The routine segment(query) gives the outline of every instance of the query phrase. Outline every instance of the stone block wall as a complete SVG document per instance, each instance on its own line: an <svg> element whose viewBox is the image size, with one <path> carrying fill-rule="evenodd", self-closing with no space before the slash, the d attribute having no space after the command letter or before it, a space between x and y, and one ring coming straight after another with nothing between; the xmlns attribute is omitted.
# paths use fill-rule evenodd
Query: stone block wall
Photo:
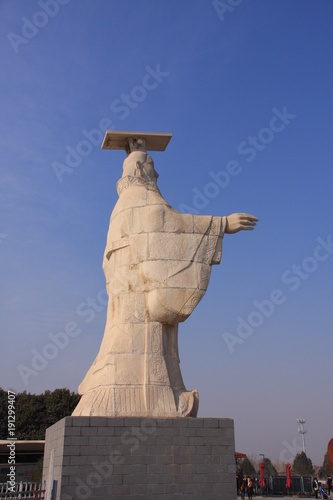
<svg viewBox="0 0 333 500"><path fill-rule="evenodd" d="M66 417L48 429L46 433L43 478L47 477L50 460L51 450L55 449L53 478L56 485L56 500L80 500L85 499L98 500L130 498L202 499L236 500L236 481L234 451L234 427L232 419L192 418L174 418L158 419L136 418L72 417Z"/></svg>

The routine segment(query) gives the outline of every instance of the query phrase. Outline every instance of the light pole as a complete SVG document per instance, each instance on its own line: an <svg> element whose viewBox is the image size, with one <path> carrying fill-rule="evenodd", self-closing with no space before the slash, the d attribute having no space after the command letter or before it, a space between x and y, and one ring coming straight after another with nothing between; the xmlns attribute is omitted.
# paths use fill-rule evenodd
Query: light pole
<svg viewBox="0 0 333 500"><path fill-rule="evenodd" d="M298 433L300 433L302 437L302 443L303 451L306 455L305 440L305 434L308 432L306 431L308 430L304 429L304 425L306 421L305 419L297 419L297 423L299 424L298 431Z"/></svg>

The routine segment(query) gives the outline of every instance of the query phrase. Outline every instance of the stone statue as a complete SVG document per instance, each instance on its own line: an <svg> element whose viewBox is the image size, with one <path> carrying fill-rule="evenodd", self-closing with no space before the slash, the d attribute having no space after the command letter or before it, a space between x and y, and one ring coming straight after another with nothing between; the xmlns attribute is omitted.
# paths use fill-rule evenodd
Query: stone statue
<svg viewBox="0 0 333 500"><path fill-rule="evenodd" d="M253 230L258 219L252 215L241 213L220 217L183 214L172 208L162 196L157 186L158 175L154 168L153 160L147 153L147 149L163 150L158 138L167 143L172 135L107 132L103 147L109 149L125 148L128 155L123 164L123 175L116 185L119 197L111 216L103 264L109 298L105 331L99 353L80 386L81 400L72 415L79 416L120 416L155 417L196 416L198 408L198 390L186 391L180 370L178 351L178 324L186 320L200 301L208 287L212 265L220 263L223 236L243 230ZM105 146L107 139L114 142L113 146ZM120 135L123 141L117 142Z"/></svg>

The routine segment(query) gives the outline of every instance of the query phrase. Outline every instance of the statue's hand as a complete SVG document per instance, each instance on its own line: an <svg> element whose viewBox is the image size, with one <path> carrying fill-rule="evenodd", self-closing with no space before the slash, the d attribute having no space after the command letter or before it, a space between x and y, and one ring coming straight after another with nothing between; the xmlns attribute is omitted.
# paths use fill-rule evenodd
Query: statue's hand
<svg viewBox="0 0 333 500"><path fill-rule="evenodd" d="M235 213L226 217L227 221L225 232L229 234L233 234L238 232L242 230L253 230L258 220L255 216L245 213Z"/></svg>

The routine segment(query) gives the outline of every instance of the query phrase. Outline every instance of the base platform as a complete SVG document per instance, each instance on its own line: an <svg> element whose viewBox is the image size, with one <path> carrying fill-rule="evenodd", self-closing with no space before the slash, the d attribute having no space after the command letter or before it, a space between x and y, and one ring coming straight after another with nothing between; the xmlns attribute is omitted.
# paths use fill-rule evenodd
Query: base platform
<svg viewBox="0 0 333 500"><path fill-rule="evenodd" d="M80 500L84 499L97 500L132 498L154 499L159 498L169 499L184 498L201 500L205 499L236 500L236 483L234 433L234 422L230 419L198 418L174 418L158 419L136 418L70 417L66 417L47 429L44 458L43 481L48 477L52 454L54 454L53 467L54 500Z"/></svg>

